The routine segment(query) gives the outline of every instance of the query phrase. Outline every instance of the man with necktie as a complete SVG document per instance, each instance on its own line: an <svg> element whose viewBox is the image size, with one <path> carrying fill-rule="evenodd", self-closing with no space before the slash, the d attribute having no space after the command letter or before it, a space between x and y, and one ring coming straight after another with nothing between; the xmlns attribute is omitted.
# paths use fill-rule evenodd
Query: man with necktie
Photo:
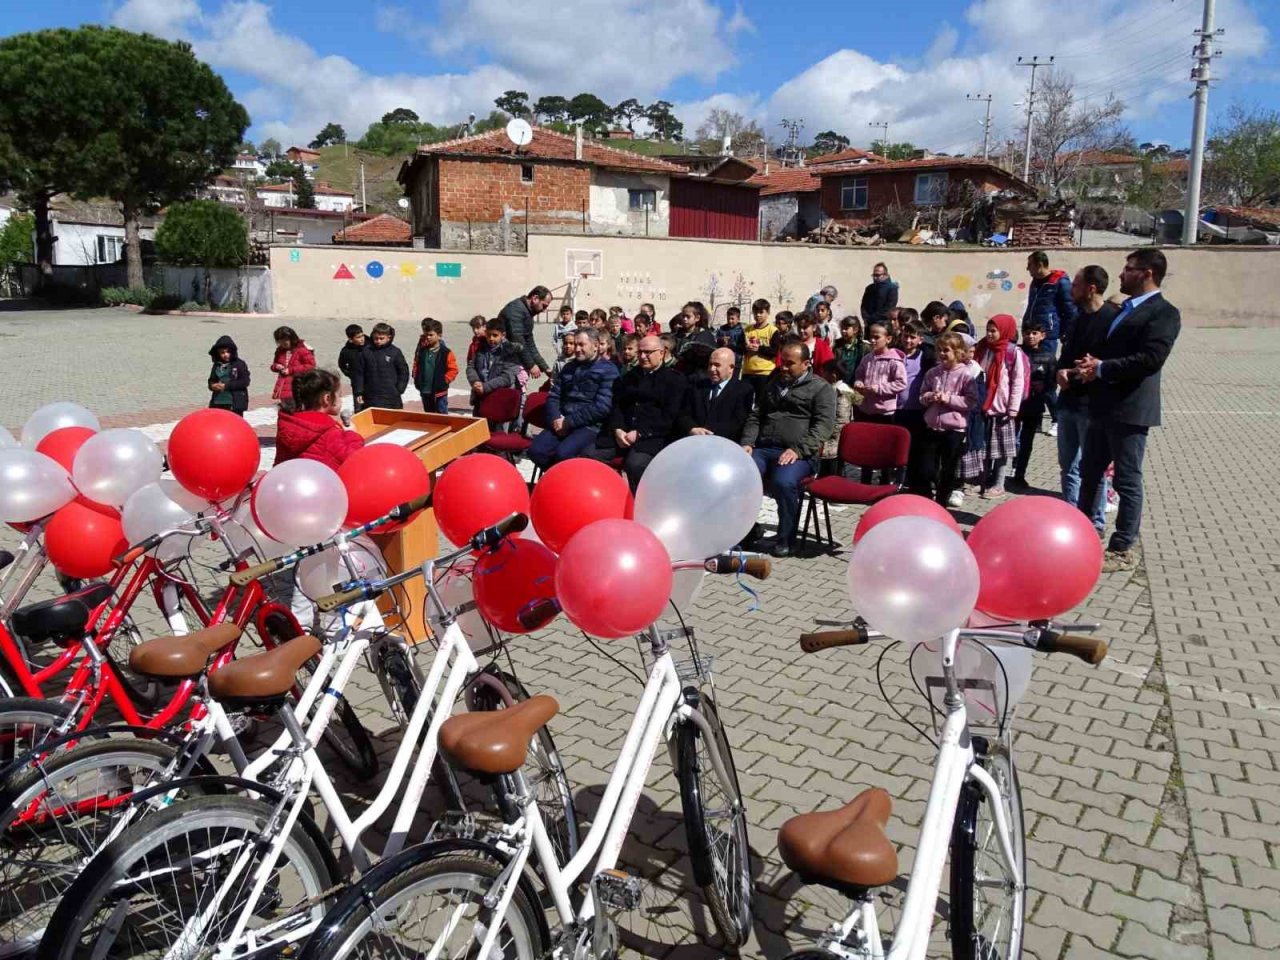
<svg viewBox="0 0 1280 960"><path fill-rule="evenodd" d="M753 407L755 396L755 387L733 377L736 357L732 349L719 347L711 354L707 378L695 382L689 396L688 406L679 424L679 433L691 435L718 435L739 444L748 417Z"/></svg>
<svg viewBox="0 0 1280 960"><path fill-rule="evenodd" d="M1087 386L1088 418L1081 467L1081 486L1078 503L1086 513L1090 513L1108 463L1115 462L1113 485L1120 498L1119 511L1103 564L1104 572L1132 569L1138 561L1134 551L1140 527L1143 495L1142 468L1149 428L1161 423L1160 377L1162 369L1181 330L1180 311L1163 297L1160 288L1168 266L1165 255L1156 248L1141 248L1128 256L1120 278L1120 291L1129 297L1108 326L1096 325L1072 374Z"/></svg>

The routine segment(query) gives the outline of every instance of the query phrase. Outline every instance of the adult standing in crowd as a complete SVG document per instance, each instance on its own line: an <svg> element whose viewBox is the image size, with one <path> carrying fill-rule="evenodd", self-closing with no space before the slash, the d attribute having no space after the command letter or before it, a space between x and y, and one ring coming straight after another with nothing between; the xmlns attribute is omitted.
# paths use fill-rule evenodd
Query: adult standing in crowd
<svg viewBox="0 0 1280 960"><path fill-rule="evenodd" d="M865 287L861 302L860 312L864 327L873 322L883 322L887 320L889 311L897 307L899 294L899 284L892 280L885 263L879 262L874 265L872 273L872 282Z"/></svg>
<svg viewBox="0 0 1280 960"><path fill-rule="evenodd" d="M537 379L551 367L540 353L535 343L534 332L537 315L545 311L551 303L552 297L549 289L540 285L534 287L527 295L510 301L501 311L499 315L505 326L506 339L519 349L522 365L533 379Z"/></svg>
<svg viewBox="0 0 1280 960"><path fill-rule="evenodd" d="M776 501L778 514L778 534L771 551L778 558L792 555L799 525L801 482L815 471L813 460L834 431L836 400L832 386L813 372L809 349L802 343L788 342L779 349L776 369L767 382L756 407L748 417L742 436L742 447L751 454L765 482L766 491Z"/></svg>
<svg viewBox="0 0 1280 960"><path fill-rule="evenodd" d="M711 355L707 378L695 382L692 386L686 410L680 421L679 433L691 435L717 435L739 443L754 402L756 390L754 386L734 377L736 356L730 348L718 348Z"/></svg>
<svg viewBox="0 0 1280 960"><path fill-rule="evenodd" d="M1070 338L1076 317L1076 308L1071 296L1071 281L1065 271L1050 268L1048 254L1039 249L1028 256L1027 271L1031 278L1027 306L1022 319L1021 330L1024 338L1033 321L1044 325L1045 337L1040 348L1056 357L1061 340ZM1051 418L1050 435L1057 436L1056 382L1046 391L1045 406Z"/></svg>
<svg viewBox="0 0 1280 960"><path fill-rule="evenodd" d="M1140 527L1143 496L1142 468L1149 428L1161 424L1160 372L1181 330L1180 311L1163 297L1160 287L1167 270L1166 256L1156 248L1142 248L1129 255L1121 275L1120 289L1128 298L1105 329L1095 323L1073 372L1088 388L1088 422L1082 459L1079 503L1087 514L1092 512L1108 463L1114 463L1114 485L1121 501L1103 567L1104 571L1131 569L1138 561L1134 551Z"/></svg>
<svg viewBox="0 0 1280 960"><path fill-rule="evenodd" d="M664 366L665 349L659 337L646 336L638 344L637 367L619 376L614 382L612 402L609 414L594 443L584 453L591 458L608 462L619 456L623 458L623 469L634 493L648 464L677 434L679 417L684 413L688 383L686 377L671 367Z"/></svg>
<svg viewBox="0 0 1280 960"><path fill-rule="evenodd" d="M825 302L834 311L833 305L838 295L838 291L836 287L832 285L826 285L808 299L804 311L814 316L818 302Z"/></svg>
<svg viewBox="0 0 1280 960"><path fill-rule="evenodd" d="M572 336L574 358L567 363L553 382L546 404L547 427L536 436L528 452L529 459L542 470L559 461L577 456L592 445L612 406L613 385L619 374L618 366L601 355L601 333L593 329L579 329Z"/></svg>
<svg viewBox="0 0 1280 960"><path fill-rule="evenodd" d="M1096 330L1108 330L1120 307L1103 299L1109 284L1109 277L1105 269L1098 265L1088 265L1078 270L1072 281L1072 298L1078 310L1072 338L1064 343L1057 365L1058 405L1058 430L1057 442L1063 499L1074 506L1079 504L1080 485L1080 468L1088 419L1088 398L1086 386L1078 379L1071 376L1076 363L1083 355L1083 347L1093 339ZM1101 536L1105 526L1106 484L1105 477L1098 489L1091 515L1095 527Z"/></svg>

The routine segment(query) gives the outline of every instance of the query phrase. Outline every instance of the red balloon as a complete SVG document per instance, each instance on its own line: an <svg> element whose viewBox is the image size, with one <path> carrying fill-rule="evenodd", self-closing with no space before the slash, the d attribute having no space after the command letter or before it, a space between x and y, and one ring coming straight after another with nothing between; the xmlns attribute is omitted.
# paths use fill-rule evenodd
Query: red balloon
<svg viewBox="0 0 1280 960"><path fill-rule="evenodd" d="M638 522L622 519L605 519L591 524L575 534L561 552L555 575L555 593L566 616L587 634L604 638L622 638L636 634L650 626L661 614L671 594L673 579L670 556L662 543L653 532Z"/></svg>
<svg viewBox="0 0 1280 960"><path fill-rule="evenodd" d="M102 576L112 571L114 558L128 549L118 510L90 502L81 497L64 506L53 514L44 530L44 547L49 559L59 571L71 578L82 579Z"/></svg>
<svg viewBox="0 0 1280 960"><path fill-rule="evenodd" d="M502 631L519 634L531 632L517 619L520 613L536 601L555 598L556 555L541 543L508 537L477 561L473 573L473 591L477 609L485 619Z"/></svg>
<svg viewBox="0 0 1280 960"><path fill-rule="evenodd" d="M1100 575L1103 552L1101 541L1089 518L1078 509L1054 497L1024 496L1001 504L984 516L974 527L967 541L977 560L981 576L981 585L976 608L988 614L1013 620L1036 620L1056 617L1075 607L1090 594Z"/></svg>
<svg viewBox="0 0 1280 960"><path fill-rule="evenodd" d="M429 471L419 458L408 449L392 444L374 444L358 449L345 460L337 471L348 493L348 509L345 524L352 527L367 523L384 515L394 507L423 495L430 490L431 480ZM408 520L379 527L379 532L389 532L405 525Z"/></svg>
<svg viewBox="0 0 1280 960"><path fill-rule="evenodd" d="M83 444L97 432L92 429L80 426L70 426L57 429L47 434L36 446L36 452L46 455L60 464L71 474L75 456Z"/></svg>
<svg viewBox="0 0 1280 960"><path fill-rule="evenodd" d="M517 469L508 461L496 455L480 453L465 456L450 463L439 477L433 499L434 512L440 530L451 543L458 545L466 544L474 534L515 512L529 514L530 498L527 485Z"/></svg>
<svg viewBox="0 0 1280 960"><path fill-rule="evenodd" d="M260 453L257 435L243 418L224 410L208 408L187 415L179 421L169 439L166 454L171 471L183 488L212 502L222 501L241 492L252 479L260 464Z"/></svg>
<svg viewBox="0 0 1280 960"><path fill-rule="evenodd" d="M557 552L582 528L598 520L625 518L631 499L629 486L622 476L602 462L583 458L574 458L555 464L539 479L530 501L531 518L537 534L548 548Z"/></svg>
<svg viewBox="0 0 1280 960"><path fill-rule="evenodd" d="M872 506L862 515L853 535L853 544L857 544L861 538L875 526L893 517L906 516L920 516L936 520L946 525L957 533L961 533L961 528L949 511L934 501L922 496L911 494L900 494L885 498Z"/></svg>

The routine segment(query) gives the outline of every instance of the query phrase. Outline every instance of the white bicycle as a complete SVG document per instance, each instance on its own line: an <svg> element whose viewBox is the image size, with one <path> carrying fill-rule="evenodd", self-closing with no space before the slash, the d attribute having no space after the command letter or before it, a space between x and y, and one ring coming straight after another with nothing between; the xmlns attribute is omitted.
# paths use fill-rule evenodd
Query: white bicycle
<svg viewBox="0 0 1280 960"><path fill-rule="evenodd" d="M538 696L501 715L469 714L452 717L441 729L441 749L459 766L497 779L509 799L510 814L501 830L479 837L466 823L379 865L339 900L305 949L302 960L344 960L349 957L484 958L601 960L618 956L619 941L615 915L640 905L640 880L615 869L659 742L666 738L679 782L692 867L726 949L735 952L750 932L752 915L746 814L727 738L714 701L709 659L700 656L691 631L664 632L652 626L646 635L652 656L648 679L593 822L576 855L566 862L548 841L547 826L521 769L526 743L559 709L553 697ZM740 554L673 564L673 568L768 577L769 560ZM559 921L554 931L548 927L539 892L527 867L534 862ZM669 642L687 635L693 660L678 665Z"/></svg>
<svg viewBox="0 0 1280 960"><path fill-rule="evenodd" d="M786 822L777 835L781 859L802 881L830 888L854 901L852 911L829 928L816 947L791 953L785 960L923 960L928 948L935 904L950 853L950 937L953 960L1016 960L1021 956L1026 888L1026 867L1023 811L1012 751L1012 712L1031 675L1030 651L1071 654L1095 666L1107 656L1105 640L1065 634L1063 630L1093 631L1096 625L1037 622L1024 627L1013 623L994 628L954 630L935 644L916 645L910 658L916 686L942 718L935 769L901 917L887 950L877 916L872 891L897 879L897 851L883 831L892 810L891 795L879 788L866 789L843 808L800 815ZM806 652L886 638L857 622L852 629L805 634L800 643ZM991 738L971 734L970 709L996 730Z"/></svg>
<svg viewBox="0 0 1280 960"><path fill-rule="evenodd" d="M327 644L304 635L265 653L227 664L207 677L207 690L225 709L276 712L285 730L274 746L244 768L239 777L219 778L228 791L240 789L245 795L212 792L178 801L132 824L98 852L66 892L47 925L38 957L245 957L291 949L307 938L346 879L310 814L311 800L318 796L356 871L367 871L375 859L367 835L394 806L394 820L378 854L386 858L404 847L434 765L439 728L482 667L451 612L441 607L433 582L435 560L413 570L380 580L359 582L343 599L359 617ZM372 599L417 575L426 577L429 598L438 613L431 619L439 644L429 673L412 703L400 702L408 711L405 734L384 784L362 814L349 815L315 748L348 681L372 643L385 633ZM552 796L539 796L557 835L572 816L572 798L562 777L545 782ZM462 549L437 561L442 564L499 543L505 535L523 528L528 519L518 514L480 533ZM320 663L296 710L288 700L298 666L321 652ZM169 800L175 785L166 782L132 798ZM322 611L341 605L320 603Z"/></svg>

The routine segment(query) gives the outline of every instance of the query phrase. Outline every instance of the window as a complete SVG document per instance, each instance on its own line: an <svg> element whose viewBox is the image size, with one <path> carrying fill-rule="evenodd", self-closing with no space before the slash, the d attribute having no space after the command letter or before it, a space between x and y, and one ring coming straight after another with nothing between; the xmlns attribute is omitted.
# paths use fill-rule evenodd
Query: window
<svg viewBox="0 0 1280 960"><path fill-rule="evenodd" d="M102 263L116 263L121 259L124 243L124 239L120 237L107 235L98 235L96 239L97 243L97 262Z"/></svg>
<svg viewBox="0 0 1280 960"><path fill-rule="evenodd" d="M864 177L854 179L845 179L841 185L841 210L864 210L868 208L868 180Z"/></svg>
<svg viewBox="0 0 1280 960"><path fill-rule="evenodd" d="M629 211L656 211L656 189L629 189Z"/></svg>
<svg viewBox="0 0 1280 960"><path fill-rule="evenodd" d="M521 164L521 183L534 183L534 165L530 164Z"/></svg>
<svg viewBox="0 0 1280 960"><path fill-rule="evenodd" d="M938 173L923 173L917 175L915 183L915 192L914 203L924 205L936 205L945 203L947 191L948 177L946 172Z"/></svg>

